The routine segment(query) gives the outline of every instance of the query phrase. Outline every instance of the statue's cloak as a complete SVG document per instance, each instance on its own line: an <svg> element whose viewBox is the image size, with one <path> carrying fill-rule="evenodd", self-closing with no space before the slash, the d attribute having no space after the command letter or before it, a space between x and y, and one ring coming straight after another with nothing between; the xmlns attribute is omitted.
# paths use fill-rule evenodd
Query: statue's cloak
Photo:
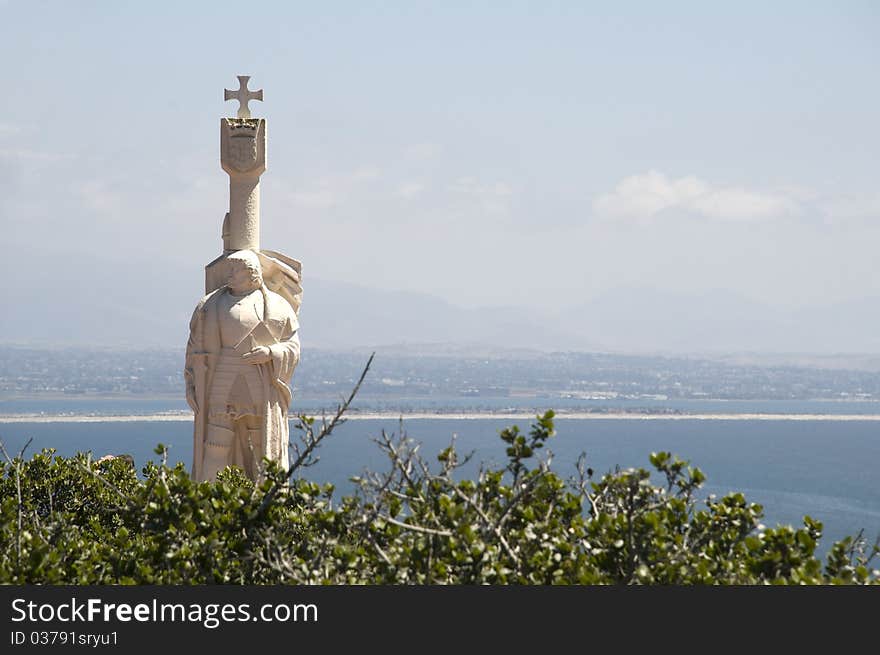
<svg viewBox="0 0 880 655"><path fill-rule="evenodd" d="M267 363L252 365L259 367L264 386L261 428L262 453L286 469L289 465L288 451L289 439L288 410L291 398L290 381L300 356L299 327L297 316L289 302L279 294L263 287L265 303L262 320L272 337L273 343L259 343L254 345L269 346L271 358ZM208 417L208 403L213 375L221 349L218 299L228 291L222 287L205 296L198 304L192 316L186 354L185 375L187 385L193 387L197 406L194 425L194 451L192 476L195 481L204 480L204 446Z"/></svg>

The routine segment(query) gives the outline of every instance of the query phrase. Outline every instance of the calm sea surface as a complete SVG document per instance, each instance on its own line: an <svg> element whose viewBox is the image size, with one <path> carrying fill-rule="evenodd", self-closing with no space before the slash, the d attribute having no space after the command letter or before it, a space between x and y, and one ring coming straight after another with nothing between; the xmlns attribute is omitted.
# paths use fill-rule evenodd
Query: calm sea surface
<svg viewBox="0 0 880 655"><path fill-rule="evenodd" d="M798 526L806 513L823 522L826 528L821 550L825 551L831 541L864 528L871 539L880 531L880 422L819 420L801 421L716 420L556 419L557 433L548 446L554 454L554 469L566 476L574 473L574 463L581 452L587 453L588 463L598 474L619 467L649 467L648 456L651 451L669 450L701 468L709 479L704 492L720 495L734 490L743 491L749 500L764 504L767 526L782 522ZM62 455L89 450L98 456L108 453L133 454L140 468L148 459L158 459L152 450L159 441L170 446L170 463L183 462L189 469L192 455L192 428L190 422L103 422L3 423L0 416L0 437L9 451L18 451L28 438L34 438L28 452L51 447ZM383 471L387 464L372 438L384 431L398 433L401 425L396 419L353 419L336 430L320 449L321 462L305 472L305 477L337 485L337 495L351 490L350 477L368 469ZM462 475L473 474L479 461L501 463L505 453L497 431L515 422L525 429L529 420L485 419L410 419L402 424L409 436L423 443L421 452L432 460L455 433L460 451L476 450L473 463ZM816 413L816 406L797 409L805 413ZM761 411L754 402L748 404L748 412ZM855 414L851 409L838 413Z"/></svg>

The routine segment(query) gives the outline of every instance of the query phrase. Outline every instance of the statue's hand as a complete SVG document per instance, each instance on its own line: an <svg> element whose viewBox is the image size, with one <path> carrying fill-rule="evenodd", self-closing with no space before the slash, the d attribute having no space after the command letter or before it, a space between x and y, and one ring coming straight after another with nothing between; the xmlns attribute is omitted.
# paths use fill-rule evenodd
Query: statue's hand
<svg viewBox="0 0 880 655"><path fill-rule="evenodd" d="M265 364L271 360L271 351L268 346L260 346L243 355L242 359L247 362L253 364Z"/></svg>
<svg viewBox="0 0 880 655"><path fill-rule="evenodd" d="M195 387L191 385L187 385L186 392L186 400L188 404L195 414L198 414L199 410L198 405L196 401L195 394Z"/></svg>

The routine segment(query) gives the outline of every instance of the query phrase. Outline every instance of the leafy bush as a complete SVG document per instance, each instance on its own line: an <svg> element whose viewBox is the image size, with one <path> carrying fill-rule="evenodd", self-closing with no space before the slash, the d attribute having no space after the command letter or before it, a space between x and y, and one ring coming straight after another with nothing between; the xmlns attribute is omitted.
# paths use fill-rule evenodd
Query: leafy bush
<svg viewBox="0 0 880 655"><path fill-rule="evenodd" d="M331 486L320 486L295 475L314 460L315 448L341 421L350 399L315 433L315 420L300 416L301 442L294 446L293 464L287 472L266 460L261 483L254 484L237 469L226 469L215 482L194 483L181 465L147 464L140 479L132 465L121 459L95 462L86 454L63 459L47 449L27 460L20 456L0 464L0 582L66 584L257 584L358 583L405 584L877 584L880 573L869 566L879 550L857 535L833 545L824 566L815 555L823 525L805 516L803 528L761 526L762 508L738 493L701 502L697 494L705 479L701 471L665 452L650 456L653 473L645 469L614 470L597 479L581 457L575 478L566 480L553 471L551 457L536 455L554 435L552 411L538 417L527 434L514 426L501 432L507 455L506 467L481 468L474 479L457 479L456 471L468 459L451 444L431 463L421 457L412 439L382 433L376 441L388 458L388 470L355 478L357 492L334 503Z"/></svg>

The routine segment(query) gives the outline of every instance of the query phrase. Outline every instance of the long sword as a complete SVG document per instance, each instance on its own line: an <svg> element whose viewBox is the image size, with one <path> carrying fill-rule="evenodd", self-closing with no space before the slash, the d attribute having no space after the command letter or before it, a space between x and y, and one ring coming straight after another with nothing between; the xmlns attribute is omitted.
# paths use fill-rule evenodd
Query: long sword
<svg viewBox="0 0 880 655"><path fill-rule="evenodd" d="M205 425L208 410L206 393L207 381L207 353L196 353L192 355L195 391L198 413L195 417L194 434L194 455L192 467L192 476L195 481L196 473L204 474L204 453Z"/></svg>

